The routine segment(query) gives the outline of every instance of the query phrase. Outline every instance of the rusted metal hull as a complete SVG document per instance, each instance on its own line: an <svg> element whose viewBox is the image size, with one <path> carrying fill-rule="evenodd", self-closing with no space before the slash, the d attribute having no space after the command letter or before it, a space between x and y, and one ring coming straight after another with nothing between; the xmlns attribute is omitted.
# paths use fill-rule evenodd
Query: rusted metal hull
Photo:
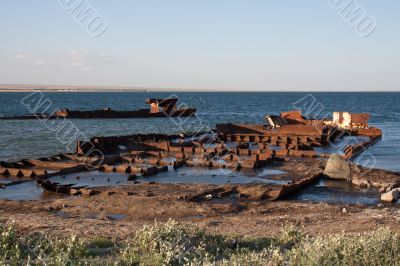
<svg viewBox="0 0 400 266"><path fill-rule="evenodd" d="M45 191L63 194L70 194L71 188L75 184L62 185L52 182L48 180L42 180L38 179L37 182L38 185L42 187Z"/></svg>
<svg viewBox="0 0 400 266"><path fill-rule="evenodd" d="M281 199L298 191L306 186L310 185L318 180L324 176L321 172L320 174L314 175L310 177L305 178L286 185L283 185L280 189L272 191L269 194L271 200L276 200Z"/></svg>
<svg viewBox="0 0 400 266"><path fill-rule="evenodd" d="M375 144L383 137L380 136L376 136L374 137L370 137L368 141L366 141L355 144L350 145L345 148L344 153L345 153L343 157L348 160L353 158L357 156Z"/></svg>
<svg viewBox="0 0 400 266"><path fill-rule="evenodd" d="M184 109L174 110L170 112L163 112L151 113L148 109L144 109L133 111L123 111L105 110L83 111L69 111L67 116L66 116L39 114L18 116L6 117L0 117L0 120L22 120L45 119L64 119L62 118L71 119L119 119L142 118L154 118L177 117L189 117L195 115L197 109L193 108Z"/></svg>
<svg viewBox="0 0 400 266"><path fill-rule="evenodd" d="M318 154L314 148L326 145L343 135L364 136L368 137L368 141L362 141L345 147L345 158L350 159L357 155L380 139L382 135L381 130L371 127L344 129L339 128L322 120L308 120L304 118L297 112L284 113L280 118L274 117L275 124L280 126L273 127L260 124L217 124L217 129L209 132L199 132L195 134L178 134L174 135L156 134L138 134L122 136L93 137L88 141L78 141L75 154L61 154L36 160L22 160L14 163L0 162L0 176L5 176L36 179L39 185L47 191L74 195L78 194L87 195L94 195L92 190L84 190L66 185L62 185L44 180L57 176L64 177L69 174L97 170L101 171L105 174L112 172L130 176L127 181L133 180L139 176L143 178L184 166L220 169L228 169L232 171L257 168L265 166L274 161L284 162L290 157L329 157L329 154ZM304 173L305 177L274 190L262 193L262 198L279 199L291 194L321 178L321 174L314 171L313 175ZM72 118L128 118L134 113L130 112L119 117L114 114L119 112L106 110L95 112L83 112L65 111ZM173 111L170 116L184 116L193 114L196 109L184 109L189 111ZM142 110L152 117L166 116L166 113L154 113L150 114L148 110Z"/></svg>

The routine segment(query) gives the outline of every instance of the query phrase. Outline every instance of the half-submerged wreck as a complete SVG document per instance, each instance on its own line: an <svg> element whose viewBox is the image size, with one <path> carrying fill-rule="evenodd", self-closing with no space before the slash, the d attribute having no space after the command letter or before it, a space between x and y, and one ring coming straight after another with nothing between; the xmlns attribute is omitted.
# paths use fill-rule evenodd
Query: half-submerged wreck
<svg viewBox="0 0 400 266"><path fill-rule="evenodd" d="M114 177L122 175L127 182L133 181L139 178L143 180L151 176L163 175L164 172L173 171L179 168L201 168L205 171L212 169L222 169L230 174L235 172L271 166L276 162L282 165L293 162L323 161L334 153L339 153L343 159L353 159L378 141L382 136L382 130L368 125L369 114L334 113L332 119L309 119L303 116L300 111L291 111L275 115L267 115L265 124L217 124L215 130L190 134L183 133L174 135L156 134L138 134L123 136L101 136L77 142L75 154L61 154L46 158L24 160L17 162L0 162L0 177L36 179L38 185L47 191L72 195L93 195L94 191L89 188L75 187L82 184L77 177L73 180L78 184L70 186L62 176L74 174L96 172L92 178L114 174ZM302 174L297 174L285 177L288 183L282 184L262 184L266 192L262 194L263 199L275 200L282 198L323 177L322 169L315 167L313 171ZM161 103L157 100L148 100L155 112ZM335 143L336 149L322 149ZM160 105L166 108L171 105ZM110 183L110 177L106 184Z"/></svg>
<svg viewBox="0 0 400 266"><path fill-rule="evenodd" d="M0 120L18 120L41 119L56 119L60 118L75 119L116 119L139 118L169 117L187 117L195 115L197 109L193 108L179 108L177 105L179 98L168 98L166 99L147 99L146 103L150 105L150 109L142 109L130 111L115 110L108 108L101 110L82 111L65 109L57 111L50 115L45 113L41 113L17 116L0 117Z"/></svg>

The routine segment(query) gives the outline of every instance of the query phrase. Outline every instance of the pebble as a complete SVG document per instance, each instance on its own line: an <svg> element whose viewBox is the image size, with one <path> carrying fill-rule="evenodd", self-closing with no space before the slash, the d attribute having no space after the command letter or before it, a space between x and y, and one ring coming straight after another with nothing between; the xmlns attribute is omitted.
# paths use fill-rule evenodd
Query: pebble
<svg viewBox="0 0 400 266"><path fill-rule="evenodd" d="M211 200L213 198L211 194L207 194L209 195L204 196L204 199L209 200Z"/></svg>

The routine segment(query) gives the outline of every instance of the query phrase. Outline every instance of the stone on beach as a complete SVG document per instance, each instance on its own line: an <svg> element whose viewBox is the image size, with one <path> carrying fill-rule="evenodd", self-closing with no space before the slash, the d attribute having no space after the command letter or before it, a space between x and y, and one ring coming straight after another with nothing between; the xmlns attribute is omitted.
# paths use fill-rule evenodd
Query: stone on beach
<svg viewBox="0 0 400 266"><path fill-rule="evenodd" d="M399 190L398 189L394 189L390 191L385 193L381 194L381 201L388 202L393 202L397 200L399 194Z"/></svg>
<svg viewBox="0 0 400 266"><path fill-rule="evenodd" d="M350 167L350 163L339 155L340 154L335 154L331 155L327 163L324 171L324 175L328 176L329 178L341 180L349 180L351 175Z"/></svg>
<svg viewBox="0 0 400 266"><path fill-rule="evenodd" d="M85 188L81 189L80 188L80 193L83 195L88 196L92 196L100 193L101 192L92 189L88 189Z"/></svg>
<svg viewBox="0 0 400 266"><path fill-rule="evenodd" d="M352 179L352 184L359 187L364 188L370 188L371 186L370 182L367 181L367 180L357 177Z"/></svg>

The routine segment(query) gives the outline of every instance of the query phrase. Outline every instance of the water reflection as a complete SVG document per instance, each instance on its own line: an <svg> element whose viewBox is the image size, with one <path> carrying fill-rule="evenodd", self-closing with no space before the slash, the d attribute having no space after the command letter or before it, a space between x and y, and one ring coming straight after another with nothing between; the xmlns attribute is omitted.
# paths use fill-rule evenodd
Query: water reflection
<svg viewBox="0 0 400 266"><path fill-rule="evenodd" d="M324 202L334 204L341 204L364 205L375 205L379 203L379 192L375 189L362 189L351 185L351 183L346 181L341 181L325 179L322 179L315 184L307 187L303 189L297 193L292 195L288 197L288 199L295 200L315 202Z"/></svg>

